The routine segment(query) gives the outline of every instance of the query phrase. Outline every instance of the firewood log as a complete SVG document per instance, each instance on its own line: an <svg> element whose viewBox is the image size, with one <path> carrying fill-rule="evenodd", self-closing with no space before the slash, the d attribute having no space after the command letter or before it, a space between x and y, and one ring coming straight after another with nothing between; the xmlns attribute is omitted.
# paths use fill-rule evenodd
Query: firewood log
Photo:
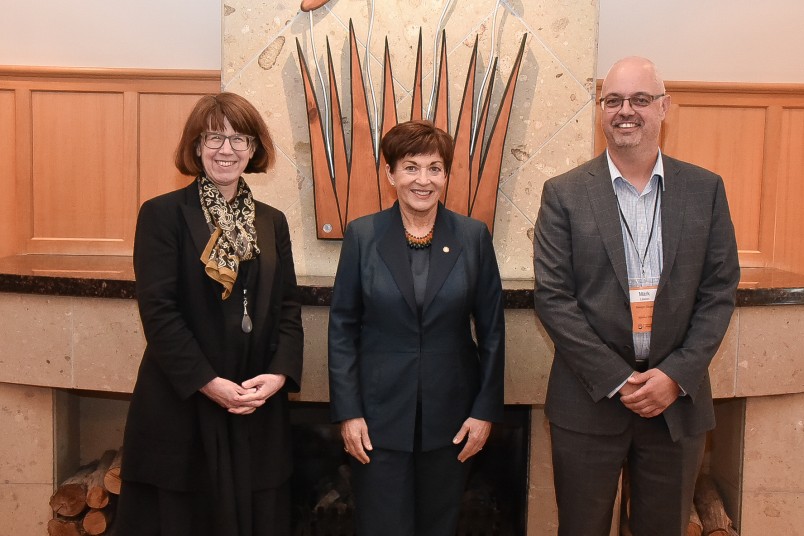
<svg viewBox="0 0 804 536"><path fill-rule="evenodd" d="M90 479L87 484L87 491L86 502L88 507L96 509L104 508L109 502L109 493L104 486L105 475L116 455L116 451L112 450L107 450L99 460L96 468L90 476Z"/></svg>
<svg viewBox="0 0 804 536"><path fill-rule="evenodd" d="M82 522L82 526L87 535L94 536L105 534L109 530L114 513L114 508L105 508L103 509L90 509L85 515Z"/></svg>
<svg viewBox="0 0 804 536"><path fill-rule="evenodd" d="M119 495L121 486L120 469L122 460L123 450L121 447L117 452L104 476L104 486L107 491L115 495Z"/></svg>
<svg viewBox="0 0 804 536"><path fill-rule="evenodd" d="M705 536L730 536L730 530L732 526L731 520L726 513L722 501L713 481L708 475L702 473L698 479L695 492L694 501L703 529L702 534Z"/></svg>
<svg viewBox="0 0 804 536"><path fill-rule="evenodd" d="M84 534L81 528L81 521L73 519L65 519L56 517L58 518L49 519L47 527L47 534L50 536L83 536Z"/></svg>
<svg viewBox="0 0 804 536"><path fill-rule="evenodd" d="M63 481L58 487L50 500L50 505L54 513L68 517L72 517L81 513L86 507L86 501L87 483L96 464L89 464L82 467L72 476Z"/></svg>
<svg viewBox="0 0 804 536"><path fill-rule="evenodd" d="M690 512L690 517L686 532L686 536L702 536L703 530L703 526L700 519L697 511L694 504L692 504Z"/></svg>

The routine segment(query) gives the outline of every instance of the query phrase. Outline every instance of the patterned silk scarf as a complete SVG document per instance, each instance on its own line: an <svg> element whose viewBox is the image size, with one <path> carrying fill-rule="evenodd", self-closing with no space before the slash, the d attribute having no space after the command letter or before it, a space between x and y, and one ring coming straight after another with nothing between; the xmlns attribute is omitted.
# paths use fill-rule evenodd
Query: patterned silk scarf
<svg viewBox="0 0 804 536"><path fill-rule="evenodd" d="M225 200L214 183L202 174L198 181L200 199L205 218L212 234L201 256L201 260L205 265L206 274L223 285L222 299L228 299L237 277L240 262L258 257L260 251L257 245L257 236L254 224L255 216L255 207L251 191L243 179L239 179L237 195L230 204Z"/></svg>

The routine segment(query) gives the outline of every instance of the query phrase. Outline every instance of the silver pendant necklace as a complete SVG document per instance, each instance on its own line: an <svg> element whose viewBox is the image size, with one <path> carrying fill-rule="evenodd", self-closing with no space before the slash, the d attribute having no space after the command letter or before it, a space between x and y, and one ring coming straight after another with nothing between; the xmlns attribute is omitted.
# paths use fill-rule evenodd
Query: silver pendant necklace
<svg viewBox="0 0 804 536"><path fill-rule="evenodd" d="M251 320L248 314L247 306L248 302L247 297L247 291L244 287L243 292L243 308L244 306L243 317L241 323L241 328L244 333L249 333L253 330L253 325Z"/></svg>

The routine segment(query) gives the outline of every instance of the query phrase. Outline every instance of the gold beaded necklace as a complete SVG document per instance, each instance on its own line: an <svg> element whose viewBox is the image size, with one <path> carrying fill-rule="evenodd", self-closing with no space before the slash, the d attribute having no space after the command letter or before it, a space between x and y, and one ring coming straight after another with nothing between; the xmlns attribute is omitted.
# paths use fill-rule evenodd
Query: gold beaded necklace
<svg viewBox="0 0 804 536"><path fill-rule="evenodd" d="M413 249L424 249L430 247L432 243L433 235L433 228L431 228L429 232L423 236L417 237L408 232L406 228L405 233L407 242L409 247Z"/></svg>

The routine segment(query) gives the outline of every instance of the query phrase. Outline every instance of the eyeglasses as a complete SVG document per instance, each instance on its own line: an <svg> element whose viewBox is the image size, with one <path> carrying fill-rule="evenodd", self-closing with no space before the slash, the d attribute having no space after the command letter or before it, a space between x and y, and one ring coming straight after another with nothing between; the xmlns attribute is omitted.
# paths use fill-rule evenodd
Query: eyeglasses
<svg viewBox="0 0 804 536"><path fill-rule="evenodd" d="M247 151L256 137L244 134L235 134L228 136L221 133L211 132L205 132L200 135L203 142L206 147L213 150L221 148L227 139L229 140L231 148L236 151Z"/></svg>
<svg viewBox="0 0 804 536"><path fill-rule="evenodd" d="M627 98L617 95L610 95L600 98L599 102L603 110L612 112L620 109L627 100L632 108L646 108L657 99L658 99L667 95L665 94L652 95L643 93L638 93Z"/></svg>

